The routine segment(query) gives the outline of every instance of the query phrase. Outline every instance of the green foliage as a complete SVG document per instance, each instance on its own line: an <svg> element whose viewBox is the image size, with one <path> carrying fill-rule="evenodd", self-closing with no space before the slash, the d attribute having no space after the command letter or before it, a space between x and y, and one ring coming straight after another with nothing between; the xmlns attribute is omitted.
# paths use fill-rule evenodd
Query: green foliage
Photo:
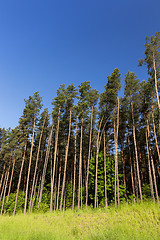
<svg viewBox="0 0 160 240"><path fill-rule="evenodd" d="M106 154L106 171L107 189L108 203L110 203L114 201L114 184L115 180L114 161L114 155L109 158ZM103 152L100 152L98 158L98 179L97 192L98 202L99 206L105 206L105 197L104 190L105 186L104 175L104 156ZM90 203L94 204L93 203L95 191L95 157L93 157L90 161L90 170L89 175L90 173L89 186L89 193ZM120 199L121 201L125 200L124 193L125 195L125 190L124 185L122 185L120 184L119 189L119 193ZM123 177L123 175L121 174L119 174L120 183Z"/></svg>
<svg viewBox="0 0 160 240"><path fill-rule="evenodd" d="M4 209L6 209L6 213L9 213L7 214L12 215L14 210L15 203L16 193L12 193L9 195L9 199L8 203L6 203L7 195L5 199ZM24 208L25 198L25 193L21 191L20 191L18 196L17 205L16 212L18 213L22 213ZM1 209L2 202L0 202L0 207Z"/></svg>

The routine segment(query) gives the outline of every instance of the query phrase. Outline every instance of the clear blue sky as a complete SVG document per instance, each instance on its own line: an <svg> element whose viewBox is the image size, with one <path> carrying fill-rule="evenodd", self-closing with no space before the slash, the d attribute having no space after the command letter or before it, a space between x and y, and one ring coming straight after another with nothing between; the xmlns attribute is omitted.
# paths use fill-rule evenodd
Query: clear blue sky
<svg viewBox="0 0 160 240"><path fill-rule="evenodd" d="M69 84L74 83L77 88L82 81L91 81L91 86L102 92L107 80L107 76L111 74L116 67L120 69L123 85L124 75L128 70L134 71L140 80L148 79L146 67L138 68L138 59L143 57L144 49L145 37L153 35L160 30L160 0L117 0L113 1L101 0L13 0L2 0L0 3L0 127L15 127L18 123L19 118L22 114L24 106L24 99L28 99L29 95L33 95L34 91L39 91L43 99L44 108L48 107L51 112L51 101L56 95L56 91L60 84ZM122 90L119 95L124 95Z"/></svg>

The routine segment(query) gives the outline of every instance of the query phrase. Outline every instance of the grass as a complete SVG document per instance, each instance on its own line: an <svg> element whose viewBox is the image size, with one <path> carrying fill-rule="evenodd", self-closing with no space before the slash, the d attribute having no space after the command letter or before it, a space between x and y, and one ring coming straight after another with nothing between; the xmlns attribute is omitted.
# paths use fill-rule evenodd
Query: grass
<svg viewBox="0 0 160 240"><path fill-rule="evenodd" d="M123 204L120 209L115 210L115 208L111 207L107 209L91 209L75 211L67 210L64 212L57 212L41 214L26 214L25 216L22 214L14 216L16 217L6 215L0 216L0 240L47 240L58 239L62 240L75 239L98 240L102 239L117 240L133 239L137 240L146 239L160 239L160 208L158 205L151 202L146 202L142 204Z"/></svg>

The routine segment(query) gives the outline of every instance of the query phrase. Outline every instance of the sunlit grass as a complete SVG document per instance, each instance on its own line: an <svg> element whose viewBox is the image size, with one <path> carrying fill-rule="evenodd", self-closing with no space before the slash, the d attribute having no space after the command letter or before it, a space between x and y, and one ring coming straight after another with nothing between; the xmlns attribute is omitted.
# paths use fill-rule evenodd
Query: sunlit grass
<svg viewBox="0 0 160 240"><path fill-rule="evenodd" d="M11 216L0 216L0 239L5 240L5 239L10 240L37 240L62 239L66 240L69 239L108 239L113 240L120 239L120 240L127 239L134 239L138 240L145 239L160 239L160 209L158 205L151 202L146 202L142 204L123 204L120 209L115 210L115 208L111 207L107 209L87 209L76 211L67 210L64 212L57 212L41 214L36 214L16 215L15 217Z"/></svg>

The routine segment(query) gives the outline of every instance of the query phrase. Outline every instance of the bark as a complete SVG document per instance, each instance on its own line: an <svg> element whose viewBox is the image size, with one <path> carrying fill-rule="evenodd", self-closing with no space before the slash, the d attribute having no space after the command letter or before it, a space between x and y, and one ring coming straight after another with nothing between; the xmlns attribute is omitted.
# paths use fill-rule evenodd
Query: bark
<svg viewBox="0 0 160 240"><path fill-rule="evenodd" d="M3 170L1 177L0 186L0 190L1 190L3 179L4 174L6 165L4 163Z"/></svg>
<svg viewBox="0 0 160 240"><path fill-rule="evenodd" d="M55 139L55 144L54 157L54 161L52 174L51 181L51 192L50 207L50 212L52 212L53 208L53 189L54 185L55 171L56 162L57 152L58 140L59 130L60 114L60 107L59 109L58 118L57 127Z"/></svg>
<svg viewBox="0 0 160 240"><path fill-rule="evenodd" d="M80 145L80 150L79 165L79 176L78 191L78 210L80 206L80 202L81 188L81 182L82 168L82 144L83 130L83 117L82 119L81 126L81 130Z"/></svg>
<svg viewBox="0 0 160 240"><path fill-rule="evenodd" d="M30 214L31 209L33 194L34 188L36 177L37 170L38 166L39 156L41 144L42 137L45 123L46 119L46 116L43 122L42 130L40 135L38 148L36 162L35 167L33 180L32 185L31 195L30 199L29 212Z"/></svg>
<svg viewBox="0 0 160 240"><path fill-rule="evenodd" d="M149 176L150 188L151 192L151 196L153 200L154 203L155 201L154 192L153 187L153 183L151 171L150 157L149 150L148 141L147 130L146 133L146 140L147 150L148 164Z"/></svg>
<svg viewBox="0 0 160 240"><path fill-rule="evenodd" d="M131 99L131 107L132 115L133 129L133 133L134 143L135 151L136 163L137 171L138 183L140 195L140 199L142 203L143 201L142 195L141 184L140 176L139 167L139 163L138 156L137 147L136 136L135 129L134 114L133 106L132 97Z"/></svg>
<svg viewBox="0 0 160 240"><path fill-rule="evenodd" d="M132 188L132 192L134 195L135 196L135 192L134 179L133 171L132 162L131 156L130 143L129 136L128 134L128 139L129 153L129 159L131 171L131 176ZM135 202L135 197L134 198L134 204Z"/></svg>
<svg viewBox="0 0 160 240"><path fill-rule="evenodd" d="M71 125L71 108L70 111L70 116L69 123L68 138L66 147L65 156L65 160L64 173L63 178L62 189L61 196L60 209L61 211L62 207L63 197L65 188L66 174L67 162L68 156L68 152L70 139Z"/></svg>
<svg viewBox="0 0 160 240"><path fill-rule="evenodd" d="M56 208L56 199L57 189L57 185L55 180L54 194L54 212Z"/></svg>
<svg viewBox="0 0 160 240"><path fill-rule="evenodd" d="M39 181L39 183L38 188L36 201L39 201L40 192L41 184L42 176L41 174Z"/></svg>
<svg viewBox="0 0 160 240"><path fill-rule="evenodd" d="M138 186L137 173L136 168L135 155L134 157L134 170L135 182L135 186L136 196L137 204L139 201L138 190Z"/></svg>
<svg viewBox="0 0 160 240"><path fill-rule="evenodd" d="M7 172L6 170L3 183L0 197L0 202L1 202L3 194L5 187L6 180L7 176Z"/></svg>
<svg viewBox="0 0 160 240"><path fill-rule="evenodd" d="M154 117L153 105L153 101L152 103L152 119L154 132L154 136L156 145L157 152L158 154L159 164L160 166L160 153L158 143L157 137L155 124ZM157 168L158 172L159 177L160 176L160 172L159 168Z"/></svg>
<svg viewBox="0 0 160 240"><path fill-rule="evenodd" d="M160 107L159 96L157 84L157 73L155 61L154 51L153 53L153 64L155 79L155 89L156 93L157 101L159 112L159 133L160 131Z"/></svg>
<svg viewBox="0 0 160 240"><path fill-rule="evenodd" d="M141 171L140 169L141 182L142 187L143 185L143 178L144 180L143 176L142 163L142 159L141 150L140 146L138 146L139 160L140 165L139 163L140 167Z"/></svg>
<svg viewBox="0 0 160 240"><path fill-rule="evenodd" d="M61 175L61 171L62 159L62 155L60 158L59 174L58 179L58 183L57 196L57 201L56 208L58 211L59 205L59 193L60 187Z"/></svg>
<svg viewBox="0 0 160 240"><path fill-rule="evenodd" d="M31 146L30 157L28 170L27 181L26 188L25 203L24 210L24 214L26 214L27 204L28 191L29 183L30 171L31 167L32 155L33 149L33 145L35 130L36 119L36 115L35 113L34 120L33 128L32 135L32 141Z"/></svg>
<svg viewBox="0 0 160 240"><path fill-rule="evenodd" d="M105 187L104 191L105 195L105 205L107 209L107 187L106 174L106 150L105 137L105 131L104 134L104 177Z"/></svg>
<svg viewBox="0 0 160 240"><path fill-rule="evenodd" d="M123 179L125 190L125 198L127 198L126 191L126 182L125 169L125 161L123 149L122 144L121 147L121 153L123 168Z"/></svg>
<svg viewBox="0 0 160 240"><path fill-rule="evenodd" d="M75 194L75 190L76 176L76 163L77 159L76 154L77 150L76 152L77 138L77 125L78 119L77 117L76 122L75 134L74 145L75 149L74 150L74 173L73 188L73 192L72 207L72 211L74 208L74 204Z"/></svg>
<svg viewBox="0 0 160 240"><path fill-rule="evenodd" d="M117 201L118 199L118 205L120 208L119 192L119 184L118 169L118 139L119 123L119 99L117 95L118 106L117 111L117 124L116 124L114 119L114 135L115 151L115 207L117 207ZM116 191L117 193L117 199L116 197Z"/></svg>
<svg viewBox="0 0 160 240"><path fill-rule="evenodd" d="M116 155L117 161L116 159L117 163L117 191L118 205L120 207L119 190L119 183L118 168L118 149L117 151L118 145L118 140L119 126L119 107L120 109L119 102L119 97L117 96L118 107L117 112L117 126L116 141Z"/></svg>
<svg viewBox="0 0 160 240"><path fill-rule="evenodd" d="M21 180L23 168L24 164L26 151L27 145L27 141L26 141L24 149L24 153L22 161L21 168L20 172L19 177L17 188L17 192L15 201L15 205L13 213L13 217L15 215L16 211L18 197L19 191Z"/></svg>
<svg viewBox="0 0 160 240"><path fill-rule="evenodd" d="M89 171L89 166L91 151L91 147L92 133L92 129L93 115L93 107L92 105L91 120L90 132L89 145L88 159L87 164L87 169L86 184L86 202L85 206L87 207L88 201L88 185Z"/></svg>
<svg viewBox="0 0 160 240"><path fill-rule="evenodd" d="M154 164L152 154L150 143L148 144L149 146L149 151L151 158L151 163L153 175L153 177L155 189L157 201L159 203L158 191L157 186L156 177ZM150 133L148 121L147 119L147 125L148 139L150 138Z"/></svg>
<svg viewBox="0 0 160 240"><path fill-rule="evenodd" d="M115 185L114 190L115 204L115 208L117 208L117 161L116 157L117 153L116 144L116 131L115 120L114 122L114 136L115 150Z"/></svg>
<svg viewBox="0 0 160 240"><path fill-rule="evenodd" d="M96 154L96 174L95 178L96 176L95 183L95 195L94 204L94 208L98 207L97 206L97 185L98 171L98 162L99 148L100 144L99 143L99 139L101 127L103 119L103 116L101 120L102 121L100 121L98 133L96 147L97 147Z"/></svg>
<svg viewBox="0 0 160 240"><path fill-rule="evenodd" d="M39 174L38 173L36 179L35 183L33 195L31 205L30 212L32 213L35 199L36 190L38 179Z"/></svg>
<svg viewBox="0 0 160 240"><path fill-rule="evenodd" d="M38 209L39 209L42 198L43 187L44 185L45 178L47 167L49 157L51 142L52 138L53 128L54 124L52 124L51 132L49 137L47 147L45 159L44 164L42 176L40 191L40 193L38 205Z"/></svg>
<svg viewBox="0 0 160 240"><path fill-rule="evenodd" d="M7 198L6 202L8 203L10 193L12 182L13 176L15 165L16 156L14 156L14 160L13 164L12 169L10 180L8 192Z"/></svg>
<svg viewBox="0 0 160 240"><path fill-rule="evenodd" d="M8 182L9 175L10 167L9 165L7 172L7 175L5 185L3 196L2 205L1 210L1 214L2 216L4 204L6 193Z"/></svg>

